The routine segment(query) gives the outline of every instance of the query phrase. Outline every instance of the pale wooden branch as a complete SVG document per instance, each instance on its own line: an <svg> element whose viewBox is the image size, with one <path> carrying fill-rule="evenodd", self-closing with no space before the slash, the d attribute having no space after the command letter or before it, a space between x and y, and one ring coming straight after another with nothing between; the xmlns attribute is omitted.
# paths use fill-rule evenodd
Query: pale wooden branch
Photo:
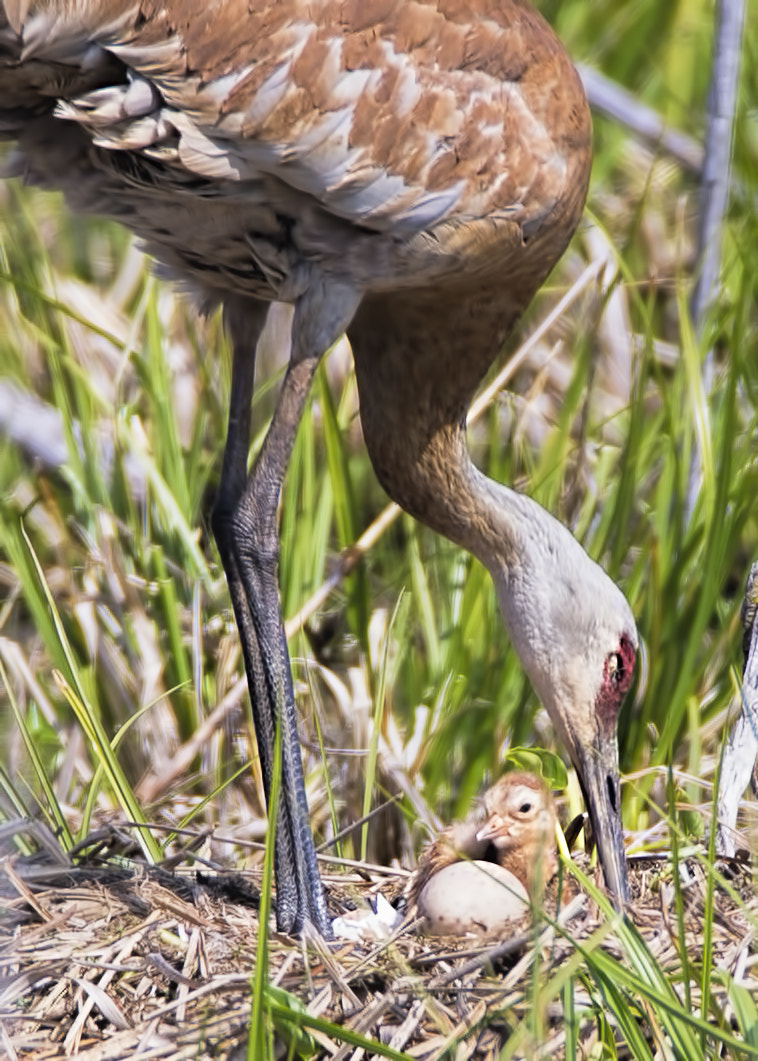
<svg viewBox="0 0 758 1061"><path fill-rule="evenodd" d="M704 153L702 145L687 135L667 125L657 112L653 110L615 82L598 71L583 64L576 65L582 79L586 95L593 110L615 121L650 145L668 154L690 172L699 175L703 167Z"/></svg>
<svg viewBox="0 0 758 1061"><path fill-rule="evenodd" d="M754 563L748 576L742 608L744 667L741 694L741 712L733 727L726 744L721 769L717 807L716 852L723 857L734 857L738 835L736 827L739 804L751 780L758 753L758 624L755 620L758 609L758 563Z"/></svg>
<svg viewBox="0 0 758 1061"><path fill-rule="evenodd" d="M729 192L732 150L744 15L744 0L719 0L716 7L716 24L706 126L704 163L701 181L698 233L698 250L699 270L691 300L691 316L699 333L702 329L705 311L715 298L720 270L721 248L721 229L726 211ZM706 363L706 375L712 374L712 365Z"/></svg>
<svg viewBox="0 0 758 1061"><path fill-rule="evenodd" d="M721 265L721 232L727 207L731 177L731 162L744 11L744 0L717 0L712 68L706 122L705 149L698 216L697 256L698 266L690 301L690 314L697 336L702 335L707 311L717 298ZM703 460L702 444L691 456L687 497L687 514L692 514L701 485ZM714 350L709 349L703 361L702 378L703 390L707 397L712 388L715 369Z"/></svg>

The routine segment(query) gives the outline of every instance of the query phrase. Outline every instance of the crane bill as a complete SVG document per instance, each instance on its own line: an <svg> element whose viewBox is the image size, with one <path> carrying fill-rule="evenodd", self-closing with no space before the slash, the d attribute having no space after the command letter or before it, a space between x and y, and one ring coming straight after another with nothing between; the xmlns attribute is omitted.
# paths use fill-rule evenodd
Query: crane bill
<svg viewBox="0 0 758 1061"><path fill-rule="evenodd" d="M620 793L617 744L614 735L601 738L598 742L588 746L578 746L576 757L576 765L590 818L594 838L608 891L616 908L623 909L629 898L629 884L620 813Z"/></svg>

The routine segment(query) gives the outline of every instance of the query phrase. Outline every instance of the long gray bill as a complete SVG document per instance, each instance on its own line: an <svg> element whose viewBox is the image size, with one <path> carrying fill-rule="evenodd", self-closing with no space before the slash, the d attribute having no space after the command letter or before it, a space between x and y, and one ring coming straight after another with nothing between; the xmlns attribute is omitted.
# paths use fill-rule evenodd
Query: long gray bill
<svg viewBox="0 0 758 1061"><path fill-rule="evenodd" d="M620 815L620 789L618 767L618 753L615 734L597 743L577 750L577 767L589 814L607 889L616 908L621 910L629 898L629 886Z"/></svg>

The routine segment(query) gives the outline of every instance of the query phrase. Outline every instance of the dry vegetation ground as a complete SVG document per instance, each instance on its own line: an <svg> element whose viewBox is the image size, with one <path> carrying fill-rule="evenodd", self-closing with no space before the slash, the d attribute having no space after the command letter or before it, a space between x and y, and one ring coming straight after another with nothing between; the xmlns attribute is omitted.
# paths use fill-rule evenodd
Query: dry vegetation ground
<svg viewBox="0 0 758 1061"><path fill-rule="evenodd" d="M1 1026L9 1056L51 1058L74 1055L86 1059L247 1057L251 1011L250 979L256 953L258 920L256 880L240 875L138 868L46 868L39 862L7 866L2 891L7 914L0 938L5 989L0 996L0 1012L17 1009ZM566 1057L568 1034L582 1057L603 1057L596 1013L598 985L590 981L573 992L575 1026L567 1031L565 1006L560 1004L568 970L585 944L623 962L629 944L584 893L569 887L554 923L516 924L509 940L450 940L420 936L410 921L385 941L330 944L272 937L269 952L269 1009L273 1019L273 1057L318 1055L341 1060L380 1055L333 1034L337 1026L412 1058L497 1059L508 1042L508 1057ZM631 918L649 953L672 981L681 981L684 969L681 943L694 955L703 947L706 877L697 859L685 862L684 935L680 931L672 882L663 859L633 861ZM727 1017L732 1003L726 983L737 973L746 990L758 990L754 928L758 899L748 876L734 866L744 903L722 891L718 896L710 940L716 996ZM334 913L379 890L401 892L404 876L364 872L325 878ZM663 1058L668 1054L651 1021L651 1047ZM695 983L689 999L694 1013L701 1002Z"/></svg>

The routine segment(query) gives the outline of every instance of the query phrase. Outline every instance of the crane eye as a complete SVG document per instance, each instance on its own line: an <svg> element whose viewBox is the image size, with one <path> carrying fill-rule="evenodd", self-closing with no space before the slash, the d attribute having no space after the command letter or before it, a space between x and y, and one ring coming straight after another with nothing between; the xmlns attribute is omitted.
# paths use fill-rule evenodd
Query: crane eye
<svg viewBox="0 0 758 1061"><path fill-rule="evenodd" d="M619 685L623 679L625 667L623 656L618 652L612 652L608 658L608 670L609 676L615 685Z"/></svg>

